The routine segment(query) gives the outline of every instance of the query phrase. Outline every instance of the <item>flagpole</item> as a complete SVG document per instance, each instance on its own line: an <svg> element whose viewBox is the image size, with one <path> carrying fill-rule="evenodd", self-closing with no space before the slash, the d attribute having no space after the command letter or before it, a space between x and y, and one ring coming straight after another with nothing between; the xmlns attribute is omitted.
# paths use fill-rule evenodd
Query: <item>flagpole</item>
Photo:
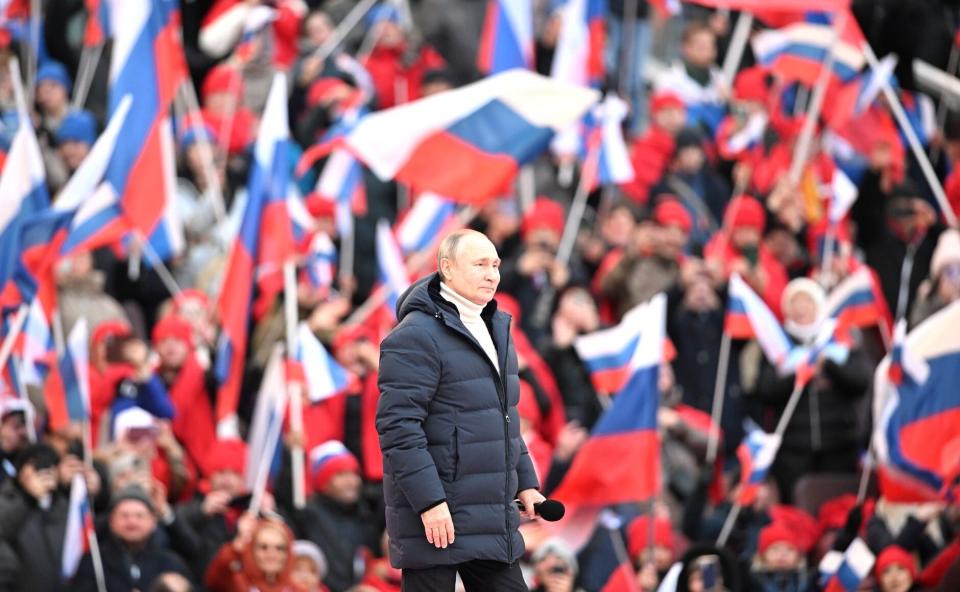
<svg viewBox="0 0 960 592"><path fill-rule="evenodd" d="M722 80L723 88L732 95L732 91L733 83L749 38L754 18L752 13L745 11L741 11L736 22L729 46L722 67Z"/></svg>
<svg viewBox="0 0 960 592"><path fill-rule="evenodd" d="M261 460L258 464L255 480L248 511L255 515L259 515L265 493L271 462L275 454L283 422L282 417L278 417L273 421L269 422L266 441L269 447L273 446L273 449L264 451Z"/></svg>
<svg viewBox="0 0 960 592"><path fill-rule="evenodd" d="M305 505L305 474L303 440L303 425L302 390L299 382L290 380L288 375L287 380L291 421L291 431L298 436L291 445L293 501L295 508L302 509ZM286 330L287 358L291 361L295 358L297 350L297 331L298 309L296 274L296 266L292 258L288 258L283 264L284 286L284 306Z"/></svg>
<svg viewBox="0 0 960 592"><path fill-rule="evenodd" d="M941 87L938 100L936 118L938 131L941 136L941 143L934 147L931 155L931 159L934 164L938 163L942 148L942 137L944 134L948 110L946 102L946 93ZM951 46L951 50L949 55L947 69L947 74L954 75L960 58L960 49L955 39Z"/></svg>
<svg viewBox="0 0 960 592"><path fill-rule="evenodd" d="M24 326L28 312L28 305L22 303L15 314L14 318L0 347L0 368L4 367L12 353L17 338Z"/></svg>
<svg viewBox="0 0 960 592"><path fill-rule="evenodd" d="M929 159L923 149L914 129L907 117L899 97L892 89L888 77L881 77L881 89L891 109L900 128L904 134L927 182L936 199L944 217L951 228L956 228L958 224L957 217L950 204ZM865 41L863 47L865 56L872 70L876 73L880 65L876 56L868 42Z"/></svg>
<svg viewBox="0 0 960 592"><path fill-rule="evenodd" d="M331 35L329 39L314 52L312 57L319 59L321 62L326 60L340 44L350 32L363 18L378 0L361 0L344 18L339 24Z"/></svg>
<svg viewBox="0 0 960 592"><path fill-rule="evenodd" d="M201 141L198 145L203 173L208 185L209 190L204 192L213 203L214 211L218 224L222 224L226 217L226 208L223 195L223 191L210 141ZM181 87L182 100L186 118L189 126L199 130L204 128L204 123L200 114L200 107L196 90L191 78L187 76Z"/></svg>
<svg viewBox="0 0 960 592"><path fill-rule="evenodd" d="M90 529L87 534L90 551L98 592L106 592L105 578L98 541L95 529ZM82 449L84 470L93 470L92 456L90 448L90 442L92 438L89 415L88 409L86 416L81 423L82 439ZM93 501L90 497L89 489L87 489L88 501L88 507L92 521L94 517ZM55 319L59 318L58 314ZM62 333L62 326L60 330Z"/></svg>
<svg viewBox="0 0 960 592"><path fill-rule="evenodd" d="M341 236L341 241L337 274L341 292L346 292L348 297L352 297L356 289L354 278L355 256L355 240L356 222L353 218L353 213L350 214L352 222L350 231Z"/></svg>
<svg viewBox="0 0 960 592"><path fill-rule="evenodd" d="M735 502L727 515L716 543L717 547L724 547L733 529L733 527L738 517L742 507L739 502Z"/></svg>
<svg viewBox="0 0 960 592"><path fill-rule="evenodd" d="M633 52L635 45L637 13L638 9L637 0L624 0L623 7L623 17L621 21L621 39L618 88L620 97L625 97L632 104L634 98L630 88L634 67ZM636 112L632 115L636 117Z"/></svg>
<svg viewBox="0 0 960 592"><path fill-rule="evenodd" d="M82 51L76 84L74 88L74 94L72 100L72 107L75 109L82 109L85 105L88 93L93 81L102 53L104 44L101 43L91 47L85 46Z"/></svg>
<svg viewBox="0 0 960 592"><path fill-rule="evenodd" d="M869 482L869 478L872 472L873 456L873 446L871 441L871 444L868 448L866 457L862 468L858 487L857 500L857 504L861 504L865 500Z"/></svg>
<svg viewBox="0 0 960 592"><path fill-rule="evenodd" d="M536 195L536 177L534 168L532 164L522 166L518 178L518 193L521 215L527 213L532 207L535 201Z"/></svg>
<svg viewBox="0 0 960 592"><path fill-rule="evenodd" d="M27 392L23 377L23 373L21 361L15 355L11 355L12 361L16 368L16 374L15 379L17 383L16 387L23 399L28 400ZM25 418L27 425L28 438L30 443L37 443L37 437L34 413L31 411L32 406L27 408L27 412L25 414Z"/></svg>
<svg viewBox="0 0 960 592"><path fill-rule="evenodd" d="M724 404L729 363L729 359L732 339L728 332L723 331L723 335L718 360L711 414L713 425L708 435L706 455L706 466L712 467L716 459L719 447L720 433L719 427L721 423L722 412Z"/></svg>
<svg viewBox="0 0 960 592"><path fill-rule="evenodd" d="M901 266L900 282L899 287L895 312L894 323L898 322L901 318L905 318L907 311L907 304L909 297L909 282L913 269L915 256L919 240L908 244L906 250L904 260Z"/></svg>
<svg viewBox="0 0 960 592"><path fill-rule="evenodd" d="M833 251L834 247L836 230L835 224L831 221L828 221L824 244L824 251L821 261L820 278L820 283L825 289L829 290L834 285L834 279L832 271Z"/></svg>
<svg viewBox="0 0 960 592"><path fill-rule="evenodd" d="M27 69L28 73L27 88L27 94L29 98L29 102L32 104L35 98L36 80L39 63L39 47L41 34L40 25L42 14L42 4L40 0L30 0L29 34L30 42L27 54Z"/></svg>

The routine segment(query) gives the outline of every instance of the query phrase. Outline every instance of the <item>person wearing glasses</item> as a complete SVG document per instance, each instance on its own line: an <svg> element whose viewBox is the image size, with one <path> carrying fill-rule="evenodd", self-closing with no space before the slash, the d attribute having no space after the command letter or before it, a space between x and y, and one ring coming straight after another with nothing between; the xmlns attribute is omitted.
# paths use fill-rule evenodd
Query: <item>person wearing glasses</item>
<svg viewBox="0 0 960 592"><path fill-rule="evenodd" d="M302 589L292 580L292 546L294 539L290 529L279 519L258 519L250 513L242 515L238 523L238 534L232 541L225 544L219 551L206 572L205 585L210 592L247 592L254 589L260 592L298 592Z"/></svg>

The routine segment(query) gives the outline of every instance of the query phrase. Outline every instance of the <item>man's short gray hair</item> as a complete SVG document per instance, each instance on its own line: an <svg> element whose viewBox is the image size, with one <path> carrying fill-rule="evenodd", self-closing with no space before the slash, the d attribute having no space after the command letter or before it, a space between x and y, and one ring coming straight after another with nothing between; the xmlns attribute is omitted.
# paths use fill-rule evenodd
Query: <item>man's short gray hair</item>
<svg viewBox="0 0 960 592"><path fill-rule="evenodd" d="M459 244L463 238L470 234L477 233L473 230L464 228L453 231L448 234L441 240L437 253L437 270L441 273L441 263L442 259L450 259L454 261ZM442 280L444 275L440 273Z"/></svg>

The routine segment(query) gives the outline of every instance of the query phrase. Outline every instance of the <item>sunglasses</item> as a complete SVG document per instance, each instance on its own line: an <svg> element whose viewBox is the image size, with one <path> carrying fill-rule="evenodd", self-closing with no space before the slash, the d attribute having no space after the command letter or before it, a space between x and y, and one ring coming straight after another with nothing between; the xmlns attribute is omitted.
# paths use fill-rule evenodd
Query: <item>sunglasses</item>
<svg viewBox="0 0 960 592"><path fill-rule="evenodd" d="M287 552L287 545L274 545L260 544L256 544L256 549L259 551L265 551L272 550L280 552Z"/></svg>

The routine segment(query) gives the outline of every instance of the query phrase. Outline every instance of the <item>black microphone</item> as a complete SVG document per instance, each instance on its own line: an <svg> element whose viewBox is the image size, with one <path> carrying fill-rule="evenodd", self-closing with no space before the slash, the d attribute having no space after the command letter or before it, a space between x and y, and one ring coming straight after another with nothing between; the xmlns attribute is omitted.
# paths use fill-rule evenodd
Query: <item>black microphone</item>
<svg viewBox="0 0 960 592"><path fill-rule="evenodd" d="M536 503L533 506L535 514L547 521L558 521L563 518L565 511L565 506L558 500L547 499L542 502ZM518 506L522 511L524 507L520 500L515 500Z"/></svg>

